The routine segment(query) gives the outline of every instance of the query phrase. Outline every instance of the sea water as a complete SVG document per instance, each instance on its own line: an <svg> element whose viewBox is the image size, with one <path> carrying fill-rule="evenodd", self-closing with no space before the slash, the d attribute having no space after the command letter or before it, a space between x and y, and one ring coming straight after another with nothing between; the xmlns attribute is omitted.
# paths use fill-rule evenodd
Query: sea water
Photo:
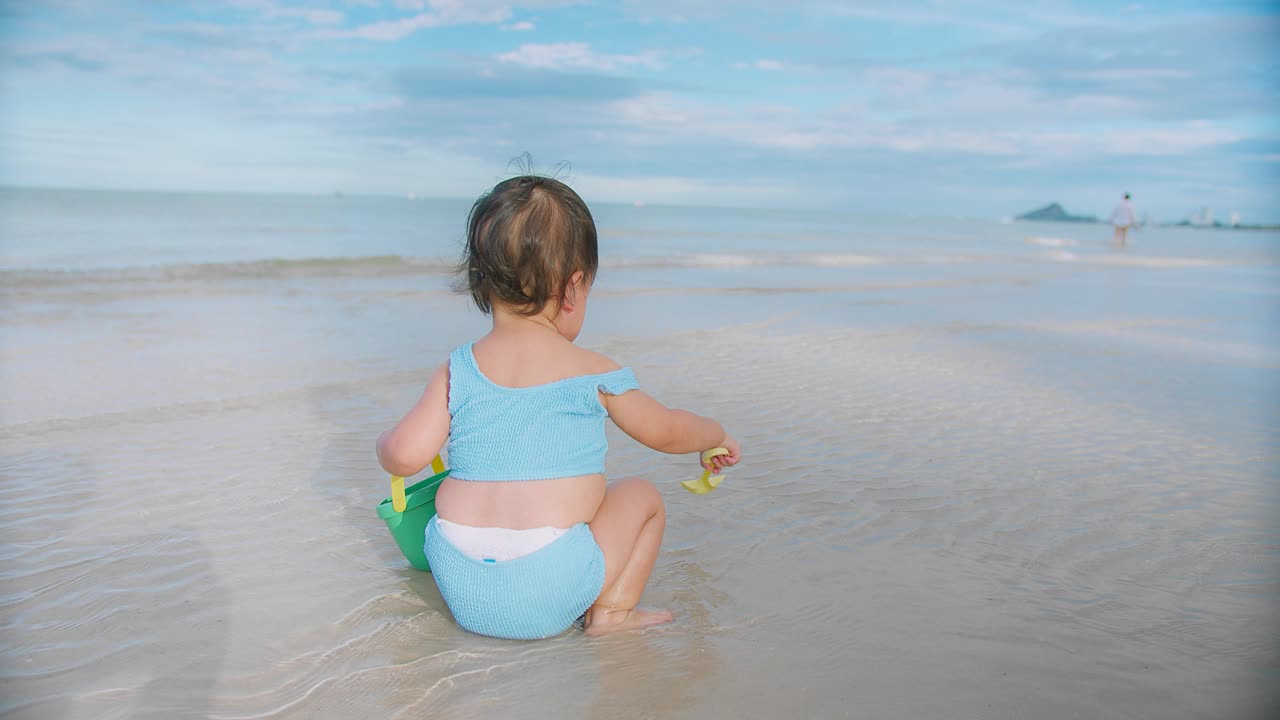
<svg viewBox="0 0 1280 720"><path fill-rule="evenodd" d="M0 629L0 711L19 717L392 717L563 716L1263 717L1275 700L1280 620L1276 392L1280 358L1280 237L1275 233L1150 226L1116 249L1108 227L788 210L591 205L599 227L601 264L581 342L634 367L644 387L666 403L717 416L743 443L745 460L712 495L690 496L677 483L698 474L694 460L653 454L611 429L610 475L645 475L660 486L668 505L668 534L644 603L676 612L674 624L638 636L509 643L471 636L454 627L429 575L408 569L372 508L388 491L372 453L373 440L405 411L451 348L484 333L488 322L452 289L469 201L392 198L256 196L0 190Z"/></svg>

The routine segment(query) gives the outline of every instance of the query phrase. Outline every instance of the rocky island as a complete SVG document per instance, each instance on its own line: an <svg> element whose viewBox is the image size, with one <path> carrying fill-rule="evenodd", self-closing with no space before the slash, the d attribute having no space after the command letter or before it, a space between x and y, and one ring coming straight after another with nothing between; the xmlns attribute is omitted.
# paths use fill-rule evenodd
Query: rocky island
<svg viewBox="0 0 1280 720"><path fill-rule="evenodd" d="M1055 202L1041 208L1016 216L1015 220L1024 221L1091 223L1098 223L1102 221L1096 217L1075 215L1068 214L1061 205Z"/></svg>

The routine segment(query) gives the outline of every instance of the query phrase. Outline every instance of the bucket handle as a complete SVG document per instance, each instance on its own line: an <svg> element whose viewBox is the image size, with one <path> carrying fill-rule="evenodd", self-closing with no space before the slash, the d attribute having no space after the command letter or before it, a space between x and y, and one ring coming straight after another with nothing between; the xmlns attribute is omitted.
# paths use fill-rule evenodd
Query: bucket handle
<svg viewBox="0 0 1280 720"><path fill-rule="evenodd" d="M405 493L404 477L391 474L392 502L393 509L397 512L403 513L407 506L407 501ZM438 453L431 463L431 467L434 474L444 473L445 467L441 457Z"/></svg>

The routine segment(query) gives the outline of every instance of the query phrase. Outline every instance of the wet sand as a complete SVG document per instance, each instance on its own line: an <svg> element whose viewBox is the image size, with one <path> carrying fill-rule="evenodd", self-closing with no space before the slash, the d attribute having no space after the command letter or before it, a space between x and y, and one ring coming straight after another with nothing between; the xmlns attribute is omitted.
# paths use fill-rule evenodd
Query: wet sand
<svg viewBox="0 0 1280 720"><path fill-rule="evenodd" d="M742 441L746 459L713 494L693 497L677 483L698 473L694 459L656 455L611 430L610 475L651 477L668 501L669 530L644 603L674 610L674 623L637 635L588 639L578 632L523 644L471 636L455 627L429 575L409 569L372 509L388 492L373 456L373 439L407 407L448 349L483 330L483 321L433 275L304 273L300 276L148 279L144 288L88 302L101 287L46 290L8 305L1 477L0 712L12 718L215 717L573 717L1264 718L1280 707L1280 563L1275 340L1265 320L1276 311L1275 268L1067 261L1040 255L1040 261L832 267L766 284L750 267L693 290L666 272L618 270L601 281L582 342L634 366L643 386L664 401L720 417Z"/></svg>

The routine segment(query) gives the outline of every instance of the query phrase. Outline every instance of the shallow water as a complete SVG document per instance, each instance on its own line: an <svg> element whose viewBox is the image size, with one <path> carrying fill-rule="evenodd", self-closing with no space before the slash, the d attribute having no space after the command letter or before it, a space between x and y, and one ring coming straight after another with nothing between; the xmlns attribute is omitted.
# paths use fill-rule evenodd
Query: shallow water
<svg viewBox="0 0 1280 720"><path fill-rule="evenodd" d="M388 200L312 213L323 198L278 212L265 200L187 199L183 212L245 219L184 243L151 224L176 212L161 195L110 202L62 195L21 201L64 208L62 249L33 240L33 220L7 206L0 423L0 629L0 711L11 717L939 717L1269 717L1280 685L1280 567L1276 311L1280 303L1276 236L1153 229L1123 255L1091 236L1099 228L844 217L819 218L602 207L605 261L582 342L634 366L644 387L668 403L716 415L742 440L746 460L714 494L693 497L677 485L698 471L692 459L660 456L612 433L609 473L653 478L669 505L668 535L644 602L676 612L673 625L629 637L586 639L576 630L546 642L516 643L470 636L454 626L429 575L409 570L372 509L387 491L372 454L373 439L406 409L447 350L485 330L484 319L447 291L448 238L402 261ZM134 217L137 256L162 261L112 263L87 220L106 208ZM243 227L363 227L363 217L393 237L333 231L319 253L300 232L242 252ZM442 210L395 210L429 228L450 227Z"/></svg>

